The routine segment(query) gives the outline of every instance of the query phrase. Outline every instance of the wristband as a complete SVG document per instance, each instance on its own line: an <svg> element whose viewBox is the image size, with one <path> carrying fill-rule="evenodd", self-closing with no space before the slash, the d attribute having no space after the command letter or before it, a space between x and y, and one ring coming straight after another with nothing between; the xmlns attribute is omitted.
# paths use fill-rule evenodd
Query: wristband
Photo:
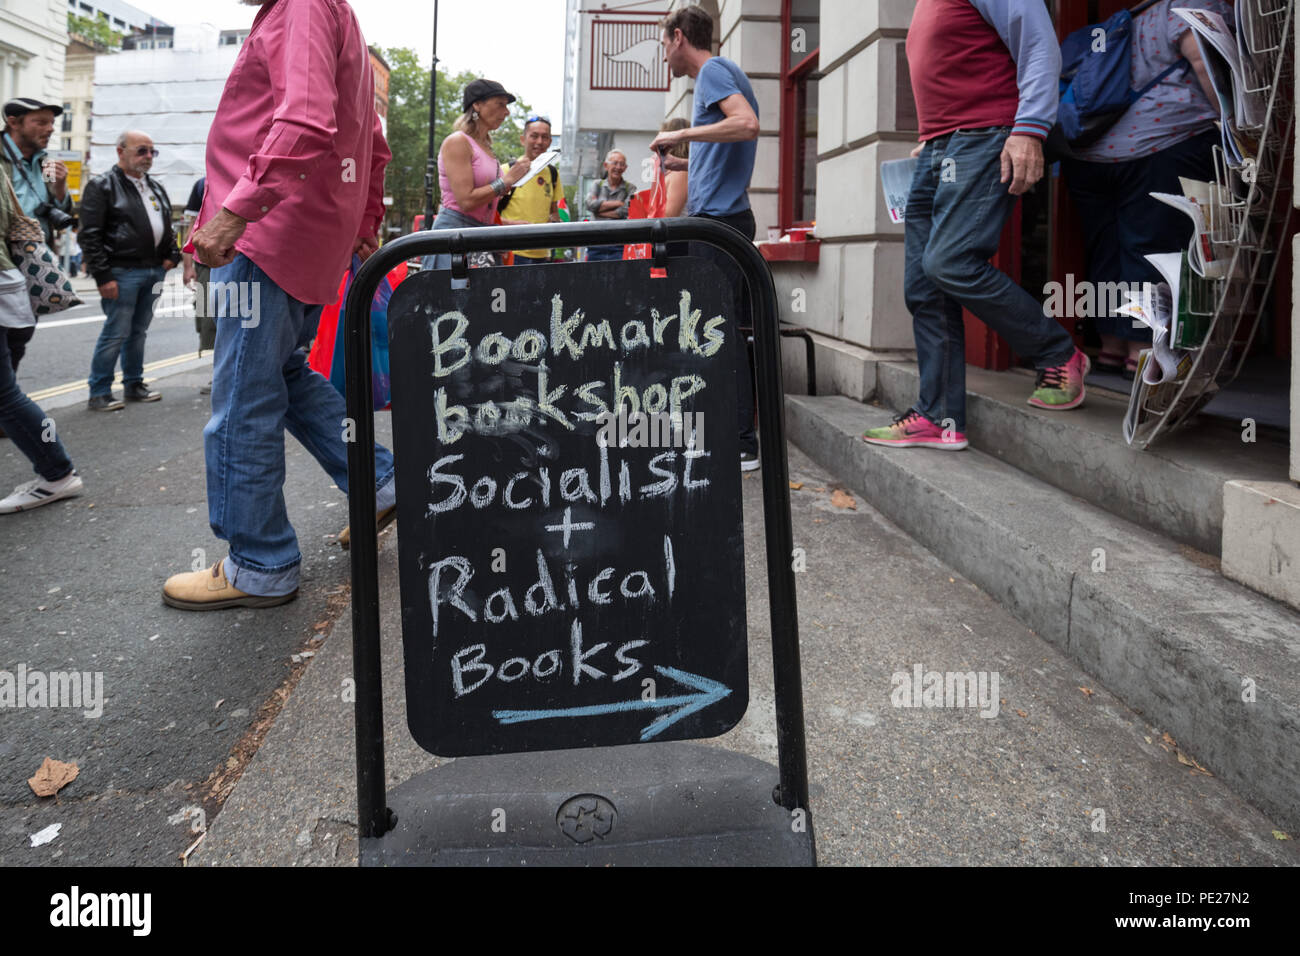
<svg viewBox="0 0 1300 956"><path fill-rule="evenodd" d="M502 177L498 177L490 183L490 185L496 195L500 196L504 193L507 187Z"/></svg>

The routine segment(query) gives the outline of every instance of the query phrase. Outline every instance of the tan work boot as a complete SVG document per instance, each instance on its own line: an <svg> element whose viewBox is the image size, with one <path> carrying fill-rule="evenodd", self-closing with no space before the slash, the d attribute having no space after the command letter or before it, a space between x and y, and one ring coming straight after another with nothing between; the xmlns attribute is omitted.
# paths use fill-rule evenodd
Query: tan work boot
<svg viewBox="0 0 1300 956"><path fill-rule="evenodd" d="M297 588L289 594L277 596L259 596L247 594L230 585L224 573L224 560L219 560L209 569L177 574L170 577L164 585L163 600L167 605L181 609L197 611L213 610L234 607L267 608L287 603L297 597Z"/></svg>
<svg viewBox="0 0 1300 956"><path fill-rule="evenodd" d="M376 514L376 535L395 520L396 512L396 504ZM339 545L345 550L350 550L350 524L340 532L337 538Z"/></svg>

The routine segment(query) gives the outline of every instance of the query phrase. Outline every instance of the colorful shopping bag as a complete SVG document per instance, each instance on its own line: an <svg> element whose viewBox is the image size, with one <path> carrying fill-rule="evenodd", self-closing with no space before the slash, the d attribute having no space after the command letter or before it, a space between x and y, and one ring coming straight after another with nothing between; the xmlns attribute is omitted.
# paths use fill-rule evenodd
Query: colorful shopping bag
<svg viewBox="0 0 1300 956"><path fill-rule="evenodd" d="M353 277L361 265L360 257L354 254L352 264L341 279L338 296L334 303L324 308L309 356L309 367L327 377L339 393L345 395L344 346L342 311ZM377 289L371 304L371 318L372 408L377 411L389 408L391 397L387 307L394 288L406 277L407 267L404 261L388 273Z"/></svg>

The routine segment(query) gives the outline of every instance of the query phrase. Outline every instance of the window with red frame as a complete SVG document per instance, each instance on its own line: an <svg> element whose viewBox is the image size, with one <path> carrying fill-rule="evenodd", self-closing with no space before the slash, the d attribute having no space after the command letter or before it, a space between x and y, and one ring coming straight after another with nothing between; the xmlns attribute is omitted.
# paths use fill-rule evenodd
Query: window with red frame
<svg viewBox="0 0 1300 956"><path fill-rule="evenodd" d="M783 232L794 225L809 225L815 216L817 152L819 22L820 0L782 0L782 29L784 38L781 69L781 110L779 140L780 154L778 204L779 224Z"/></svg>

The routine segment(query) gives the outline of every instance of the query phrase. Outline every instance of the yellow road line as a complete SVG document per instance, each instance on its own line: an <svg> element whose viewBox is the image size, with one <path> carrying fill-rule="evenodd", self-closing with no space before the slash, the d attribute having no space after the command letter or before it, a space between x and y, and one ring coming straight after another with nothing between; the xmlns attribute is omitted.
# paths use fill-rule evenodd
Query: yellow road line
<svg viewBox="0 0 1300 956"><path fill-rule="evenodd" d="M28 398L38 403L45 400L70 393L87 386L86 380L82 380L48 388L37 392L29 393ZM192 361L200 360L193 352L177 356L149 363L143 366L143 372L151 372ZM122 385L122 376L119 371L114 380L114 385Z"/></svg>

